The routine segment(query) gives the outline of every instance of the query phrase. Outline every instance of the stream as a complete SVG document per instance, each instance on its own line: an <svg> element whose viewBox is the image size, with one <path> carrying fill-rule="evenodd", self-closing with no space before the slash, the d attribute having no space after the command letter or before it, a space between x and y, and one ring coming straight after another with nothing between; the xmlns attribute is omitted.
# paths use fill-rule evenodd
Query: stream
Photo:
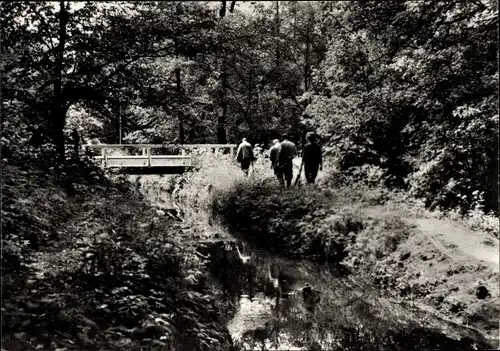
<svg viewBox="0 0 500 351"><path fill-rule="evenodd" d="M234 241L214 243L211 247L201 247L199 251L210 252L212 272L219 280L228 297L237 304L236 313L227 326L234 342L244 350L419 350L429 349L447 350L492 348L479 332L440 318L417 307L395 301L381 295L377 290L357 282L355 278L326 265L305 261L289 260L270 256L266 253ZM279 275L283 276L280 295L273 280ZM313 298L302 292L307 283L313 289ZM242 250L243 245L246 251L240 255L251 257L247 263L243 263L238 252Z"/></svg>
<svg viewBox="0 0 500 351"><path fill-rule="evenodd" d="M274 256L262 250L258 250L249 243L239 241L218 224L209 225L205 222L192 224L206 229L206 239L196 243L198 253L208 259L211 273L220 282L224 298L235 304L235 312L227 326L233 340L239 350L427 350L493 349L493 344L476 330L449 321L413 305L396 301L386 296L382 292L360 280L345 269L306 260L291 260ZM163 200L156 205L165 209L173 202ZM175 208L185 208L181 202ZM184 218L190 224L193 218Z"/></svg>

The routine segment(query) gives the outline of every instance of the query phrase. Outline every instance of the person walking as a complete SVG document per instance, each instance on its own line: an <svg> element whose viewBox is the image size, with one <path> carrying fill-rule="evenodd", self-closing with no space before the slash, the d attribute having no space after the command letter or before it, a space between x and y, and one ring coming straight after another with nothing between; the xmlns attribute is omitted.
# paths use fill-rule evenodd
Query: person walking
<svg viewBox="0 0 500 351"><path fill-rule="evenodd" d="M251 144L247 142L246 138L243 138L242 141L238 147L236 157L237 162L239 162L243 171L245 176L248 176L249 169L251 164L254 160L254 156Z"/></svg>
<svg viewBox="0 0 500 351"><path fill-rule="evenodd" d="M304 146L302 156L302 162L304 166L304 171L306 179L308 184L314 184L318 173L318 169L322 171L322 154L320 145L316 142L317 138L315 133L309 132L306 136L307 142Z"/></svg>
<svg viewBox="0 0 500 351"><path fill-rule="evenodd" d="M273 169L274 173L278 180L282 186L284 184L284 180L283 173L280 168L279 166L278 157L280 145L280 143L278 139L274 139L273 141L273 145L270 149L269 152L269 156L271 163L271 169Z"/></svg>
<svg viewBox="0 0 500 351"><path fill-rule="evenodd" d="M291 183L293 176L293 160L297 155L297 149L294 143L288 140L288 136L285 136L283 141L280 144L278 155L278 162L286 182L286 186L288 189L291 185Z"/></svg>

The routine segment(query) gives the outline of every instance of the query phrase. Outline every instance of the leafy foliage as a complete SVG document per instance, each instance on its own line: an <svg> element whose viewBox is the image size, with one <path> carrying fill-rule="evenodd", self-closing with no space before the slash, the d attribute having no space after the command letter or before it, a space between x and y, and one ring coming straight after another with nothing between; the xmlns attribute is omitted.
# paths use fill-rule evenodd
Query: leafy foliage
<svg viewBox="0 0 500 351"><path fill-rule="evenodd" d="M81 144L97 138L106 143L234 143L245 137L253 143L264 143L288 133L297 144L309 130L317 130L325 143L325 153L338 168L324 178L324 193L309 189L281 193L266 176L267 160L259 158L249 180L241 181L241 173L228 156L193 152L194 170L163 186L177 198L189 203L192 214L208 210L221 215L227 225L243 237L288 256L319 254L324 261L339 262L355 250L356 239L362 241L368 227L357 210L342 204L359 201L377 205L393 201L394 208L408 201L424 212L418 197L430 209L453 209L446 216L458 217L474 228L498 233L498 60L498 4L484 0L469 2L374 2L249 2L232 2L226 13L226 2L63 2L1 2L2 76L1 164L2 168L2 286L9 300L1 307L9 345L23 349L66 346L134 349L147 346L161 348L177 342L190 349L222 349L229 345L227 333L217 323L225 306L208 296L204 264L180 235L186 228L155 211L124 180L108 181L112 174L96 168L80 150ZM358 253L384 261L410 233L397 217L383 220L370 229L376 232L391 231L391 236L381 235L375 246L369 239ZM381 189L381 185L408 192L400 198ZM176 147L159 151L178 152Z"/></svg>
<svg viewBox="0 0 500 351"><path fill-rule="evenodd" d="M4 103L2 127L3 154L14 159L38 152L43 164L65 150L61 146L74 128L87 140L97 137L104 142L117 142L120 134L126 143L194 143L235 142L246 136L252 143L265 143L288 132L297 143L310 130L318 129L341 170L354 179L375 178L391 188L400 188L424 199L429 207L459 208L464 212L480 206L485 212L497 211L498 114L497 7L492 1L438 3L432 2L374 2L352 3L310 2L235 3L222 12L222 2L119 2L106 5L89 2L80 4L65 3L58 7L49 2L2 4L2 56ZM368 174L368 164L378 168L375 174ZM67 15L67 22L59 21L61 13ZM64 32L65 47L58 46Z"/></svg>
<svg viewBox="0 0 500 351"><path fill-rule="evenodd" d="M212 198L212 209L233 232L238 233L245 239L255 243L260 247L269 249L272 253L295 257L308 256L315 259L339 263L345 256L345 250L347 245L363 227L363 223L356 213L334 209L331 205L331 193L320 195L316 191L304 189L283 192L280 188L271 184L260 184L240 183L230 190L215 192Z"/></svg>
<svg viewBox="0 0 500 351"><path fill-rule="evenodd" d="M496 164L498 160L498 106L497 25L496 16L498 9L492 2L465 3L453 1L448 3L424 2L402 2L324 3L321 15L325 24L324 31L332 38L322 67L315 77L317 87L307 110L313 124L317 126L337 149L341 169L348 170L369 163L384 169L386 185L406 188L416 196L425 198L428 206L459 207L464 210L474 207L477 202L474 194L484 194L482 205L486 211L497 210L498 189Z"/></svg>
<svg viewBox="0 0 500 351"><path fill-rule="evenodd" d="M94 182L79 179L74 175L83 173L85 167L81 166L66 177L76 180L71 193L61 187L67 182L62 175L46 176L45 172L32 169L27 172L8 165L2 178L2 190L9 200L2 202L2 287L6 295L2 302L3 344L7 349L27 349L56 347L113 349L139 349L144 346L159 350L165 347L202 349L227 348L231 340L220 322L225 306L210 297L203 261L195 255L193 246L182 243L186 238L171 234L182 231L180 224L154 208L122 178L106 181L94 175L90 177Z"/></svg>

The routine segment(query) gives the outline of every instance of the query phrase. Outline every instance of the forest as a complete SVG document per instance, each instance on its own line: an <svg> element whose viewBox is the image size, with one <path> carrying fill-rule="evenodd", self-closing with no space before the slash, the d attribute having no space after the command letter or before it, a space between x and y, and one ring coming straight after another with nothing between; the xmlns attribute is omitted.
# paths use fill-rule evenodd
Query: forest
<svg viewBox="0 0 500 351"><path fill-rule="evenodd" d="M344 207L355 208L363 201L376 204L393 201L412 207L419 200L426 212L451 213L488 232L498 230L499 111L498 106L498 2L493 0L447 1L153 1L8 1L0 3L1 57L1 89L0 136L2 180L2 295L10 298L2 302L2 341L8 350L49 349L138 349L155 341L159 351L167 342L158 335L170 335L182 349L229 349L230 339L223 324L235 307L214 295L217 286L186 234L202 230L188 220L158 220L166 213L144 199L180 189L199 213L207 186L216 187L216 197L203 209L221 217L226 226L249 241L270 240L264 245L288 256L321 251L334 262L369 257L348 244L351 233L369 241L367 219L357 213L343 214ZM201 156L200 166L171 181L163 179L145 196L144 184L96 167L81 146L96 141L105 144L239 144L243 138L268 150L273 140L288 135L301 151L308 131L317 133L326 165L318 189L284 193L274 187L242 185L234 162L218 156ZM398 219L380 220L372 228L385 244L394 255L399 244L413 239L408 226ZM77 266L90 260L98 256L103 266L85 275ZM331 225L332 202L346 222ZM254 179L270 168L261 159L255 167ZM245 212L242 222L231 222L231 218ZM341 252L330 240L352 251ZM368 270L374 261L366 261L362 269ZM158 318L169 323L151 326ZM115 329L119 319L127 328ZM397 233L383 240L385 232ZM163 307L150 307L160 300ZM389 201L386 194L398 194Z"/></svg>
<svg viewBox="0 0 500 351"><path fill-rule="evenodd" d="M341 170L360 180L375 172L388 187L402 189L425 200L429 207L476 209L498 212L498 42L497 5L496 1L398 2L289 2L227 1L217 2L119 2L104 4L93 2L15 2L2 3L2 155L11 162L22 162L38 154L60 163L64 161L71 132L75 128L83 140L97 138L104 143L118 143L121 128L124 143L238 143L244 136L252 143L270 144L271 140L287 132L300 147L307 131L317 131L327 154L336 159Z"/></svg>

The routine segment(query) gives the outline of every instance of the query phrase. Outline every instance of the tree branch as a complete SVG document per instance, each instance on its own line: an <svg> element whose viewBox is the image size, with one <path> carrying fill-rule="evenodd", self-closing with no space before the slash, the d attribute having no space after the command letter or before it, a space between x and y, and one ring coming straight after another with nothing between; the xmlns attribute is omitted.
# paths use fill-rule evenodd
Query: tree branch
<svg viewBox="0 0 500 351"><path fill-rule="evenodd" d="M232 94L235 100L238 104L238 106L241 112L245 113L245 109L236 96L233 89L232 88L228 86L228 87Z"/></svg>
<svg viewBox="0 0 500 351"><path fill-rule="evenodd" d="M42 24L42 31L46 34L48 39L49 39L50 46L52 50L55 50L55 48L52 41L52 37L48 31L49 26L47 24L43 15L40 15L39 17ZM35 13L39 11L35 10L37 9L33 7L30 9L35 12ZM32 3L33 5L31 6L36 6L36 3Z"/></svg>
<svg viewBox="0 0 500 351"><path fill-rule="evenodd" d="M240 80L247 89L249 89L248 85L246 83L245 79L242 74L238 71L235 65L231 65L231 67L235 72L239 78Z"/></svg>

